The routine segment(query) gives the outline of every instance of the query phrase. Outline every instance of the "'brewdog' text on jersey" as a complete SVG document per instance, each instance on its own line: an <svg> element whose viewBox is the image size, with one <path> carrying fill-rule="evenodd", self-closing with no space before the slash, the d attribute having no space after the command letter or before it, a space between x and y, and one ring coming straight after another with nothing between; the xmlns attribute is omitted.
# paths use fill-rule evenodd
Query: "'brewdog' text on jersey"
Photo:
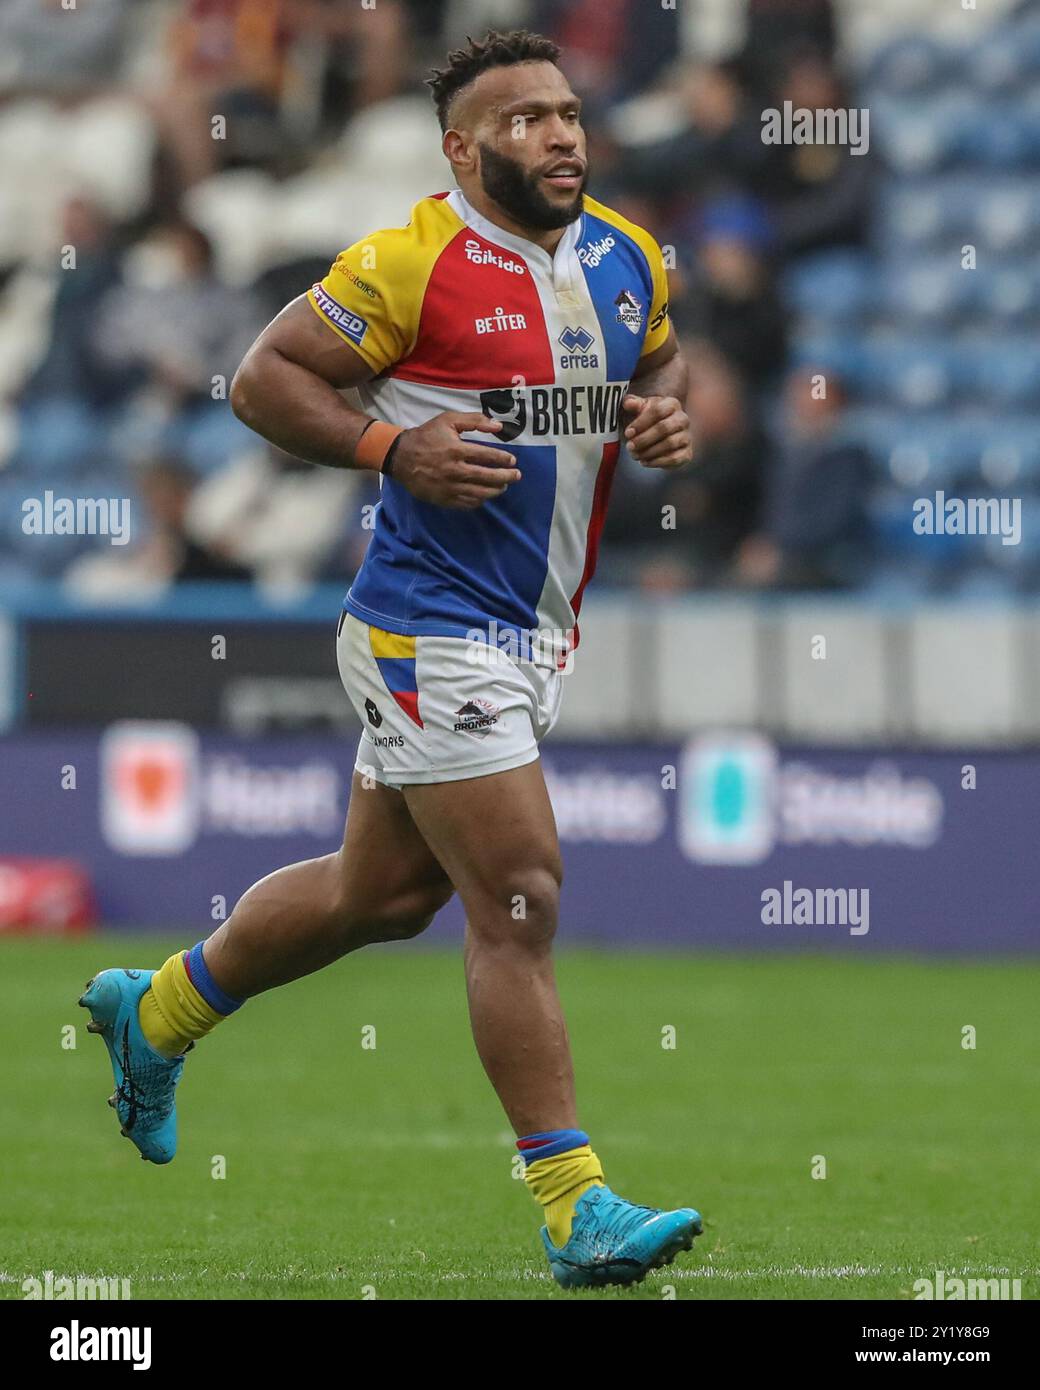
<svg viewBox="0 0 1040 1390"><path fill-rule="evenodd" d="M373 539L343 606L363 622L403 635L441 635L563 633L566 650L577 643L576 622L585 588L592 575L619 447L623 402L640 358L663 346L668 336L667 282L660 248L648 233L586 196L582 215L566 229L554 255L486 220L457 191L420 200L407 227L378 231L342 253L308 298L316 311L378 374L359 390L361 409L380 420L412 429L443 411L478 412L505 424L498 435L471 433L463 438L509 450L523 476L498 498L473 511L446 509L417 500L392 478L384 478Z"/></svg>

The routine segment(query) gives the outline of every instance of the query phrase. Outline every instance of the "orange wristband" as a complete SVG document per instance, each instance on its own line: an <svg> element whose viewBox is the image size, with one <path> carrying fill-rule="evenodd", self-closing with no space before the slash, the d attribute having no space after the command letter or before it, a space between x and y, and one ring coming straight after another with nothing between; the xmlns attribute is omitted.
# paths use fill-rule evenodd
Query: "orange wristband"
<svg viewBox="0 0 1040 1390"><path fill-rule="evenodd" d="M354 461L356 467L369 468L376 471L380 470L393 442L404 432L403 428L378 421L374 422L365 428L355 452Z"/></svg>

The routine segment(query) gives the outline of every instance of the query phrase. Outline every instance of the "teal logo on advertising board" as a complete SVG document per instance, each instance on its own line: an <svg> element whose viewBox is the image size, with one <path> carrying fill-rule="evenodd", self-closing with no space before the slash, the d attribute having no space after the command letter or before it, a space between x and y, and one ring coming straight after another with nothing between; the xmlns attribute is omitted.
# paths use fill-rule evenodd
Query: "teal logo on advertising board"
<svg viewBox="0 0 1040 1390"><path fill-rule="evenodd" d="M683 751L680 777L679 840L684 853L696 862L722 864L744 864L762 861L773 851L776 833L776 792L777 752L769 741L753 734L719 734L704 735L691 741Z"/></svg>

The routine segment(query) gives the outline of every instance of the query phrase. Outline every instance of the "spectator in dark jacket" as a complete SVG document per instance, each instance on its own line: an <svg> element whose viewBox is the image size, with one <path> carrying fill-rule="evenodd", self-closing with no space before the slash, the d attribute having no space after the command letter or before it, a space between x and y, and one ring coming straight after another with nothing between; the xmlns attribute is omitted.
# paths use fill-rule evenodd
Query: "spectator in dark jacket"
<svg viewBox="0 0 1040 1390"><path fill-rule="evenodd" d="M770 146L775 155L768 182L778 253L785 259L825 248L862 245L869 225L872 173L870 152L854 153L850 144L811 143ZM775 97L775 109L782 112L785 100L790 102L793 110L848 110L852 100L829 60L810 48L791 55L783 72Z"/></svg>
<svg viewBox="0 0 1040 1390"><path fill-rule="evenodd" d="M768 255L772 236L766 210L752 198L733 197L709 205L690 227L689 238L697 244L693 267L683 295L675 300L673 315L678 328L691 337L708 342L732 363L747 384L757 390L769 385L783 371L785 348L785 319L775 285ZM680 243L687 242L686 234L680 233Z"/></svg>
<svg viewBox="0 0 1040 1390"><path fill-rule="evenodd" d="M868 535L866 505L869 488L869 454L848 432L845 422L845 391L834 375L801 367L791 373L786 383L782 429L768 467L761 531L742 546L739 569L744 582L757 586L821 589L846 587L858 580L866 553Z"/></svg>

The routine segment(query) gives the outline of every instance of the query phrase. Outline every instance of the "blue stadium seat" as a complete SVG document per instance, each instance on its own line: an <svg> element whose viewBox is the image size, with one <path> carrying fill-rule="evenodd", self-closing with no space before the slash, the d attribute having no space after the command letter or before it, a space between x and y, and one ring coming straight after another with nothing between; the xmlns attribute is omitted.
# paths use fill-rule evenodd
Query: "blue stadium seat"
<svg viewBox="0 0 1040 1390"><path fill-rule="evenodd" d="M967 51L964 60L964 76L967 83L978 92L999 96L1040 77L1040 26L1023 24L1002 26L984 37Z"/></svg>
<svg viewBox="0 0 1040 1390"><path fill-rule="evenodd" d="M104 452L107 424L104 417L91 409L88 404L71 399L48 398L26 404L19 413L17 442L9 465L12 472L21 473L33 479L73 474L90 465L91 461Z"/></svg>
<svg viewBox="0 0 1040 1390"><path fill-rule="evenodd" d="M963 147L961 124L962 106L960 102L945 100L941 102L899 102L883 99L872 106L872 144L880 153L887 167L899 175L918 177L937 174L953 163Z"/></svg>
<svg viewBox="0 0 1040 1390"><path fill-rule="evenodd" d="M1021 252L1040 245L1040 191L1021 181L997 180L979 184L975 189L976 209L974 221L974 234L982 248L1002 254Z"/></svg>
<svg viewBox="0 0 1040 1390"><path fill-rule="evenodd" d="M837 375L855 390L862 377L862 340L857 332L828 332L810 331L803 325L790 346L789 357L792 366L817 369Z"/></svg>
<svg viewBox="0 0 1040 1390"><path fill-rule="evenodd" d="M802 259L787 271L782 287L786 301L793 311L807 318L838 325L859 319L869 301L874 270L869 259L860 252L841 250L824 252Z"/></svg>
<svg viewBox="0 0 1040 1390"><path fill-rule="evenodd" d="M916 34L899 38L882 48L867 65L863 77L865 87L875 96L884 99L899 95L920 94L935 90L957 79L961 60L959 52L943 45L925 35Z"/></svg>
<svg viewBox="0 0 1040 1390"><path fill-rule="evenodd" d="M862 373L859 379L865 394L876 399L885 398L908 409L925 410L938 408L950 401L959 384L956 359L950 353L944 340L933 338L913 338L893 335L868 339L863 346L861 359Z"/></svg>
<svg viewBox="0 0 1040 1390"><path fill-rule="evenodd" d="M978 312L994 320L997 325L1023 329L1040 327L1040 265L1025 258L1013 260L990 271L980 268L969 274L974 287L973 304Z"/></svg>
<svg viewBox="0 0 1040 1390"><path fill-rule="evenodd" d="M972 346L959 349L964 375L970 374L976 390L987 402L996 407L1040 408L1040 345L1035 337L1022 335L1018 337L1007 336L994 340L988 338Z"/></svg>
<svg viewBox="0 0 1040 1390"><path fill-rule="evenodd" d="M929 326L940 328L953 322L971 310L976 290L972 272L962 269L959 255L949 253L944 256L935 256L905 264L888 263L876 278L880 294L880 306L889 319L896 322L904 320L918 329Z"/></svg>
<svg viewBox="0 0 1040 1390"><path fill-rule="evenodd" d="M948 149L968 161L991 169L1024 169L1034 166L1040 156L1032 120L1018 106L1007 103L998 105L979 103L960 110L950 132L951 142Z"/></svg>
<svg viewBox="0 0 1040 1390"><path fill-rule="evenodd" d="M932 178L887 179L881 191L876 218L878 239L882 247L901 258L932 248L958 247L973 236L979 196L978 177L961 173Z"/></svg>

